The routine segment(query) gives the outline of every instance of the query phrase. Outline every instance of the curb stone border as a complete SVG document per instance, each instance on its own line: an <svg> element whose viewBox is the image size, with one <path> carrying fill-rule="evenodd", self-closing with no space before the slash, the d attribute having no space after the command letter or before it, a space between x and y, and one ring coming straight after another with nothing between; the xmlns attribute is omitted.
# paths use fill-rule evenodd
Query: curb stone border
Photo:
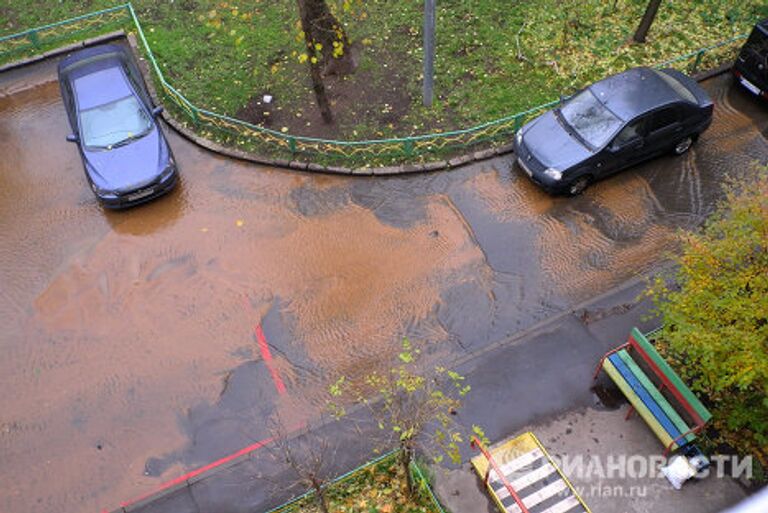
<svg viewBox="0 0 768 513"><path fill-rule="evenodd" d="M513 143L502 144L492 148L474 151L448 159L417 164L409 163L394 166L350 168L346 167L326 166L315 163L295 160L273 159L256 154L230 148L200 136L164 110L162 114L163 119L179 133L191 141L200 146L221 155L253 163L286 168L315 173L381 177L446 170L508 154L513 153ZM136 38L133 34L128 34L127 39L154 102L160 104L149 68L139 49ZM733 66L728 62L713 69L695 74L693 78L700 82L727 72Z"/></svg>
<svg viewBox="0 0 768 513"><path fill-rule="evenodd" d="M353 168L336 166L326 166L315 163L297 160L274 159L236 149L230 148L200 136L165 110L161 113L164 121L180 134L197 145L223 156L229 157L253 163L286 168L313 173L334 174L357 176L375 176L379 177L428 172L459 167L474 162L481 161L513 152L513 144L509 143L492 148L471 152L448 159L417 164L409 163L394 166ZM160 104L154 82L151 76L148 64L141 54L136 38L133 33L125 36L137 62L154 104Z"/></svg>
<svg viewBox="0 0 768 513"><path fill-rule="evenodd" d="M124 30L118 30L87 39L74 43L58 47L43 53L38 54L5 64L0 66L0 73L29 65L54 57L90 46L120 39L125 38L126 34Z"/></svg>
<svg viewBox="0 0 768 513"><path fill-rule="evenodd" d="M165 110L161 113L164 121L180 134L192 142L217 154L253 163L286 168L312 173L335 174L358 176L391 176L426 172L456 167L478 160L482 160L513 151L511 144L501 146L497 148L471 153L448 160L444 160L419 164L404 164L395 166L377 167L364 167L354 168L335 166L327 166L307 161L295 160L275 159L252 153L230 148L200 136ZM133 34L127 34L126 38L137 62L154 104L160 104L154 82L151 76L148 64L141 54L136 38Z"/></svg>
<svg viewBox="0 0 768 513"><path fill-rule="evenodd" d="M252 163L312 173L333 174L356 176L381 177L438 171L450 169L508 154L513 152L513 144L509 143L486 149L474 151L448 159L416 164L408 163L394 166L353 168L337 166L327 166L307 161L272 158L228 147L200 136L165 110L161 116L165 122L181 135L196 145L219 155ZM161 105L147 62L142 56L134 34L119 30L71 44L0 66L0 73L35 63L89 46L120 39L126 39L132 52L154 104ZM713 69L695 74L693 78L700 82L727 72L731 67L731 63L727 62Z"/></svg>

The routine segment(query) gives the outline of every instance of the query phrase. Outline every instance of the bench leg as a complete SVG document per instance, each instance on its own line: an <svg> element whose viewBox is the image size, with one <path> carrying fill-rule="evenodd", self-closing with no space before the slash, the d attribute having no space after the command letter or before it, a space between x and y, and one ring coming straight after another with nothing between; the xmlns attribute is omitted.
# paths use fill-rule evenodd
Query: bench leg
<svg viewBox="0 0 768 513"><path fill-rule="evenodd" d="M634 413L634 409L633 405L630 404L628 411L625 418L625 421L628 421L633 413Z"/></svg>

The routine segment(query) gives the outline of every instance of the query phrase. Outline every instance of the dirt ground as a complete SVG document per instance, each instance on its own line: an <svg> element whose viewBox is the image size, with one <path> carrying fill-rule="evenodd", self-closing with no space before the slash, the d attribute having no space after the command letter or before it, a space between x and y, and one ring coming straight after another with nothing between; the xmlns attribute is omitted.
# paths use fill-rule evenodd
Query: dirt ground
<svg viewBox="0 0 768 513"><path fill-rule="evenodd" d="M324 77L325 87L335 122L327 125L322 119L313 94L305 95L303 104L296 105L294 98L290 106L286 105L287 98L271 97L269 102L265 101L265 95L271 96L269 91L260 92L252 97L244 108L236 113L236 118L275 130L281 130L286 126L288 133L327 139L343 139L343 134L352 133L358 125L363 127L376 126L408 131L401 123L412 104L406 72L391 64L391 71L374 68L358 68L353 75L332 75ZM398 58L394 57L387 62L396 63Z"/></svg>

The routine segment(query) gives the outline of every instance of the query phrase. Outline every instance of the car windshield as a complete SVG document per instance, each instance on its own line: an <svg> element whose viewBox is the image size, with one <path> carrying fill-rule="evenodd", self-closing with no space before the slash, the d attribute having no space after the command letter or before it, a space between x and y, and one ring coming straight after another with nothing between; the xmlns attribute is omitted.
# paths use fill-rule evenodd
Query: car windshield
<svg viewBox="0 0 768 513"><path fill-rule="evenodd" d="M597 100L590 90L586 89L567 101L560 111L562 118L581 138L594 148L601 148L606 144L622 125L622 121Z"/></svg>
<svg viewBox="0 0 768 513"><path fill-rule="evenodd" d="M121 99L92 108L84 110L80 113L83 143L88 147L101 148L109 148L142 136L146 134L152 126L150 119L135 97L128 96Z"/></svg>

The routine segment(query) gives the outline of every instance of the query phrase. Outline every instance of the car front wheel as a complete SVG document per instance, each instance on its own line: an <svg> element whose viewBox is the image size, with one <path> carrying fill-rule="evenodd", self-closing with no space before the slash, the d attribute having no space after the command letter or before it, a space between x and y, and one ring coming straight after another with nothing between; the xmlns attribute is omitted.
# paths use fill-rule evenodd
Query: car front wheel
<svg viewBox="0 0 768 513"><path fill-rule="evenodd" d="M568 189L568 194L571 196L576 196L580 194L588 187L592 180L590 175L584 175L577 178L569 184Z"/></svg>
<svg viewBox="0 0 768 513"><path fill-rule="evenodd" d="M677 143L673 150L676 155L681 155L685 153L689 150L693 143L693 137L686 137Z"/></svg>

